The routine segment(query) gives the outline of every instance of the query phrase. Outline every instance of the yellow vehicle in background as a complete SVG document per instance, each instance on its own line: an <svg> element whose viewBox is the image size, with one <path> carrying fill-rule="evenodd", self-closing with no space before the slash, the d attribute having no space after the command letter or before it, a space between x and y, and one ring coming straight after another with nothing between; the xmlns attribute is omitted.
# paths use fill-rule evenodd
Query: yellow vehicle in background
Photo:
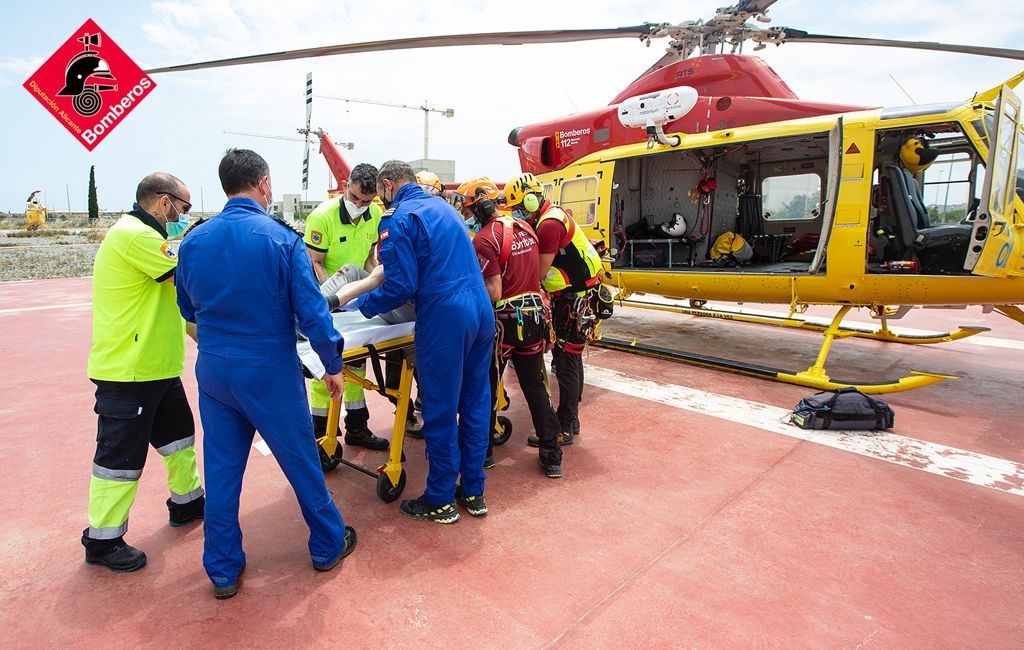
<svg viewBox="0 0 1024 650"><path fill-rule="evenodd" d="M29 232L37 230L45 223L46 219L47 209L45 205L39 203L35 197L43 191L37 190L32 192L28 198L26 203L25 216L26 228Z"/></svg>

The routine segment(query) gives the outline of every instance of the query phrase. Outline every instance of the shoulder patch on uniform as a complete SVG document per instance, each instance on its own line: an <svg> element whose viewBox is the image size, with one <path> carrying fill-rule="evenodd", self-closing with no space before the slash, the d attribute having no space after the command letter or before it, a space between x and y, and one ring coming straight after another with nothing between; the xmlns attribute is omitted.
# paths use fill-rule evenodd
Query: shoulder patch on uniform
<svg viewBox="0 0 1024 650"><path fill-rule="evenodd" d="M388 239L389 235L389 229L385 229L380 232L379 236L379 240L382 242L387 239Z"/></svg>
<svg viewBox="0 0 1024 650"><path fill-rule="evenodd" d="M183 233L182 238L186 236L194 229L198 226L207 220L204 218L200 217L189 226Z"/></svg>
<svg viewBox="0 0 1024 650"><path fill-rule="evenodd" d="M291 231L297 235L302 237L304 233L285 221L278 217L273 217L272 220L277 223Z"/></svg>
<svg viewBox="0 0 1024 650"><path fill-rule="evenodd" d="M317 244L318 245L322 243L323 239L323 234L320 232L315 230L310 232L310 238L313 244Z"/></svg>
<svg viewBox="0 0 1024 650"><path fill-rule="evenodd" d="M397 203L392 203L390 207L382 214L382 218L385 217L390 217L396 210L400 205Z"/></svg>
<svg viewBox="0 0 1024 650"><path fill-rule="evenodd" d="M176 252L170 246L169 242L165 241L161 247L161 252L169 259L176 259Z"/></svg>

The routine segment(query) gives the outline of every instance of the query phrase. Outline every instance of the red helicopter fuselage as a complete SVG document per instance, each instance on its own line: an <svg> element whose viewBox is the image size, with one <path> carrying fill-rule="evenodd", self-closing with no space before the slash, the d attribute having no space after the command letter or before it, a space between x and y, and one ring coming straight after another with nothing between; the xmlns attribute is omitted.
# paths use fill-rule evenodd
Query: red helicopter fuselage
<svg viewBox="0 0 1024 650"><path fill-rule="evenodd" d="M715 54L680 60L649 72L632 83L615 97L607 107L516 128L509 135L509 143L518 148L522 171L540 174L560 169L589 154L613 147L646 141L647 136L643 129L623 127L618 120L617 107L625 99L678 86L690 86L697 90L700 97L696 106L683 117L665 125L665 132L695 133L866 109L862 106L800 100L774 70L758 57L739 55Z"/></svg>

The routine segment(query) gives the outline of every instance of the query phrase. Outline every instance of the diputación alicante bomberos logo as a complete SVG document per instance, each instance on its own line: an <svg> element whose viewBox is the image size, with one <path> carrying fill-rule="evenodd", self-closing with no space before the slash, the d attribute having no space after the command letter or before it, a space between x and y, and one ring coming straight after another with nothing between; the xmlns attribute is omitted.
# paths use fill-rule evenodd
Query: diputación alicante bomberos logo
<svg viewBox="0 0 1024 650"><path fill-rule="evenodd" d="M78 140L91 152L155 87L156 83L90 18L22 85Z"/></svg>

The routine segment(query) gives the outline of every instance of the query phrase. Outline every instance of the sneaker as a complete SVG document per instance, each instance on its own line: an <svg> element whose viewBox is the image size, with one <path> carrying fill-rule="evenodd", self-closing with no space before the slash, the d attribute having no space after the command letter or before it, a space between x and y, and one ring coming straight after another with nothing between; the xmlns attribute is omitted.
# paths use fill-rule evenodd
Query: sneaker
<svg viewBox="0 0 1024 650"><path fill-rule="evenodd" d="M539 463L546 477L554 479L562 478L563 474L560 465L554 464L548 464L539 458Z"/></svg>
<svg viewBox="0 0 1024 650"><path fill-rule="evenodd" d="M459 513L453 504L446 504L442 506L436 506L425 501L421 498L403 501L400 506L400 512L404 515L412 519L424 521L432 521L442 524L451 524L456 522L459 518Z"/></svg>
<svg viewBox="0 0 1024 650"><path fill-rule="evenodd" d="M389 440L375 436L366 426L356 429L348 429L345 434L344 439L346 445L353 446L360 446L372 450L383 451L389 449Z"/></svg>
<svg viewBox="0 0 1024 650"><path fill-rule="evenodd" d="M418 439L423 439L422 428L422 423L420 419L415 416L407 421L406 425L405 436Z"/></svg>
<svg viewBox="0 0 1024 650"><path fill-rule="evenodd" d="M174 527L181 527L193 522L204 518L205 502L205 496L201 496L187 504L177 504L168 499L166 503L169 511L169 524Z"/></svg>
<svg viewBox="0 0 1024 650"><path fill-rule="evenodd" d="M475 496L467 496L463 494L461 488L456 490L456 502L465 507L470 515L476 517L487 515L488 509L483 495Z"/></svg>
<svg viewBox="0 0 1024 650"><path fill-rule="evenodd" d="M102 565L117 573L126 573L135 571L144 567L147 561L147 556L141 551L127 544L121 539L107 541L103 540L92 540L87 537L88 528L82 534L82 543L85 548L85 563L92 565Z"/></svg>
<svg viewBox="0 0 1024 650"><path fill-rule="evenodd" d="M485 457L483 467L485 469L490 469L495 467L496 463L493 455Z"/></svg>
<svg viewBox="0 0 1024 650"><path fill-rule="evenodd" d="M561 446L568 446L573 444L574 433L563 432L558 435L558 444ZM539 437L535 435L530 435L527 440L528 445L532 447L540 447L540 441Z"/></svg>
<svg viewBox="0 0 1024 650"><path fill-rule="evenodd" d="M234 583L224 586L213 585L213 594L216 599L227 599L232 597L237 594L240 585L242 573L245 571L246 565L243 560L243 564L238 574Z"/></svg>
<svg viewBox="0 0 1024 650"><path fill-rule="evenodd" d="M581 426L578 417L574 419L571 428L574 436L578 436L580 434Z"/></svg>
<svg viewBox="0 0 1024 650"><path fill-rule="evenodd" d="M357 543L357 537L354 527L345 525L345 547L334 559L323 565L313 564L314 569L321 572L326 572L331 570L337 566L342 560L353 552Z"/></svg>

